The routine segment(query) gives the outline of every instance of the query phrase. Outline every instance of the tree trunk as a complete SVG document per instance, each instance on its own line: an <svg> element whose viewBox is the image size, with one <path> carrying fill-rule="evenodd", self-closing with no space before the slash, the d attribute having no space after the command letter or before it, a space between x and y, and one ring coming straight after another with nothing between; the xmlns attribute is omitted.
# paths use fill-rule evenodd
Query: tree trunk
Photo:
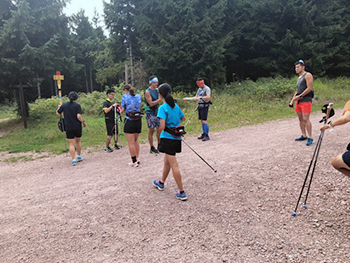
<svg viewBox="0 0 350 263"><path fill-rule="evenodd" d="M37 83L38 99L39 98L40 100L41 96L40 83Z"/></svg>
<svg viewBox="0 0 350 263"><path fill-rule="evenodd" d="M93 86L93 81L92 72L91 65L89 66L90 70L90 83L91 91L92 93L94 89Z"/></svg>
<svg viewBox="0 0 350 263"><path fill-rule="evenodd" d="M89 93L88 80L87 71L87 67L85 64L85 68L84 72L85 76L86 88L86 92Z"/></svg>
<svg viewBox="0 0 350 263"><path fill-rule="evenodd" d="M125 62L125 84L128 84L128 66Z"/></svg>
<svg viewBox="0 0 350 263"><path fill-rule="evenodd" d="M129 35L129 51L130 61L131 81L131 85L134 86L134 66L133 61L132 48L131 39Z"/></svg>

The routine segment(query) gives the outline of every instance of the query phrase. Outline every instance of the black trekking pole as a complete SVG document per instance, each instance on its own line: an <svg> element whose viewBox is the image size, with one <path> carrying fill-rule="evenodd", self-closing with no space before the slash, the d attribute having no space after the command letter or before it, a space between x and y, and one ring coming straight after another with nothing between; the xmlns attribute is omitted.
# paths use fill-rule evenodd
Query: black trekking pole
<svg viewBox="0 0 350 263"><path fill-rule="evenodd" d="M306 185L310 170L313 163L313 168L311 174L307 192L304 203L303 208L307 209L306 203L308 198L309 193L313 177L315 168L316 166L319 153L324 134L324 130L322 130L317 141L317 143L311 160L307 171L301 191L294 211L291 216L296 216L296 212L303 193L304 189ZM334 115L334 111L332 108L333 103L329 103L327 106L327 104L323 106L322 111L326 113L326 116L319 122L323 122L326 124L328 119L332 116Z"/></svg>
<svg viewBox="0 0 350 263"><path fill-rule="evenodd" d="M218 171L212 167L208 162L195 151L186 141L182 139L182 140L195 154L206 164L216 173Z"/></svg>

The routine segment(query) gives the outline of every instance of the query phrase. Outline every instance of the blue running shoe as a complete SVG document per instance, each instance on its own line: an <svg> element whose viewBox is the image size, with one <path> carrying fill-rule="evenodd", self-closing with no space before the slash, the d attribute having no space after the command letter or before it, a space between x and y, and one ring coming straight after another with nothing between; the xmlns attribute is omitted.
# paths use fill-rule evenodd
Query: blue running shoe
<svg viewBox="0 0 350 263"><path fill-rule="evenodd" d="M302 134L300 137L295 139L295 141L303 141L308 139L308 137L304 137Z"/></svg>
<svg viewBox="0 0 350 263"><path fill-rule="evenodd" d="M311 146L314 142L315 141L311 138L308 138L307 141L306 146Z"/></svg>
<svg viewBox="0 0 350 263"><path fill-rule="evenodd" d="M186 201L187 200L187 196L185 192L182 193L178 192L176 194L176 198L182 201Z"/></svg>
<svg viewBox="0 0 350 263"><path fill-rule="evenodd" d="M79 162L83 161L83 157L79 155L77 157L77 161Z"/></svg>
<svg viewBox="0 0 350 263"><path fill-rule="evenodd" d="M159 189L157 190L163 191L164 189L164 183L163 183L158 180L154 180L153 183L153 185L157 188Z"/></svg>
<svg viewBox="0 0 350 263"><path fill-rule="evenodd" d="M75 159L73 160L72 161L72 165L75 166L76 166L77 162Z"/></svg>

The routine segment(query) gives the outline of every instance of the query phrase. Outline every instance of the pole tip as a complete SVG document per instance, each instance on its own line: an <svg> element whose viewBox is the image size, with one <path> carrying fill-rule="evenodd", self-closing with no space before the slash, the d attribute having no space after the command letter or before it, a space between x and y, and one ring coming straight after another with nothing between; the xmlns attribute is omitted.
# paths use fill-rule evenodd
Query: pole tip
<svg viewBox="0 0 350 263"><path fill-rule="evenodd" d="M292 214L293 217L296 217L296 213L294 211Z"/></svg>

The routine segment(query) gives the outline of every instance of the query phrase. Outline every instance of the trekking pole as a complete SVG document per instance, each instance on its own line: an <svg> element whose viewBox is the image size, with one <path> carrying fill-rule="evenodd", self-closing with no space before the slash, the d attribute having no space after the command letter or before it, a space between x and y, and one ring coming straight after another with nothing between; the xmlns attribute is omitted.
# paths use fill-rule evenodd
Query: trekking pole
<svg viewBox="0 0 350 263"><path fill-rule="evenodd" d="M182 140L195 154L206 164L216 173L218 171L212 167L208 162L195 151L186 141L182 139Z"/></svg>
<svg viewBox="0 0 350 263"><path fill-rule="evenodd" d="M323 138L324 134L324 130L322 130L321 133L321 140L316 156L314 166L312 171L308 188L305 199L303 207L305 209L307 209L306 203L307 201L310 189L313 178L314 172L316 165L318 157L319 152L321 147L321 145ZM333 104L334 103L329 103L328 108L327 106L326 118L322 121L324 121L324 124L326 124L328 119L330 116L331 111Z"/></svg>
<svg viewBox="0 0 350 263"><path fill-rule="evenodd" d="M117 145L118 135L117 129L118 129L117 115L117 111L115 106L114 109L114 125L115 123L114 128L114 137L115 145Z"/></svg>
<svg viewBox="0 0 350 263"><path fill-rule="evenodd" d="M319 153L324 134L324 130L322 130L317 141L317 143L311 160L305 177L304 181L298 200L294 211L291 216L296 216L297 209L303 193L309 174L311 168L313 163L313 167L309 183L308 188L303 207L305 209L307 209L306 203L310 189L313 177L314 171L316 166ZM327 107L326 116L320 121L326 123L327 123L328 118L334 115L334 111L332 111L332 107L333 103L329 103Z"/></svg>
<svg viewBox="0 0 350 263"><path fill-rule="evenodd" d="M190 121L194 115L195 113L198 109L198 104L190 117L187 121L184 126L186 126Z"/></svg>

